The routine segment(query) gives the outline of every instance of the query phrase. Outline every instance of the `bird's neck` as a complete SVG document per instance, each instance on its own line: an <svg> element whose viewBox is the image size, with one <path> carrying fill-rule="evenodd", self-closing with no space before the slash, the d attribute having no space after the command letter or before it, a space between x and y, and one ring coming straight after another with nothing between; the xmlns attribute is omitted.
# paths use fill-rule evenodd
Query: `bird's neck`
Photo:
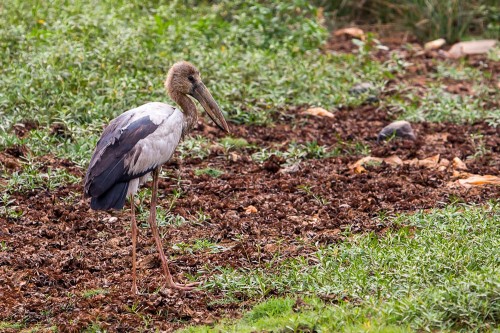
<svg viewBox="0 0 500 333"><path fill-rule="evenodd" d="M198 114L196 106L194 102L187 95L181 94L177 94L170 97L179 105L183 112L184 118L183 137L191 131L197 122Z"/></svg>

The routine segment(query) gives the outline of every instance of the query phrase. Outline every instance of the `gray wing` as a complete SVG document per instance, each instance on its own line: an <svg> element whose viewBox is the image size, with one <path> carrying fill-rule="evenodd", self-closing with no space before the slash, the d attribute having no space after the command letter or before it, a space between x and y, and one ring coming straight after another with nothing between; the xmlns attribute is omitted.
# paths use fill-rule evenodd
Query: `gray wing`
<svg viewBox="0 0 500 333"><path fill-rule="evenodd" d="M149 103L136 109L126 112L113 120L105 129L98 143L90 162L85 178L84 193L86 197L97 197L101 196L118 183L127 183L132 179L137 178L151 171L168 160L173 153L180 139L180 133L182 133L182 113L169 105L161 103Z"/></svg>

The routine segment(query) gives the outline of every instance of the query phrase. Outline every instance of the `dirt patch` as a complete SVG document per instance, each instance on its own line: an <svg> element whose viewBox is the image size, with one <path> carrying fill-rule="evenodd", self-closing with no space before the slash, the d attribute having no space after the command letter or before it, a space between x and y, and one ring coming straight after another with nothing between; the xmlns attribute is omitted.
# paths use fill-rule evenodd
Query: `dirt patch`
<svg viewBox="0 0 500 333"><path fill-rule="evenodd" d="M450 167L442 170L409 165L393 166L388 164L368 165L365 173L355 174L348 166L363 156L346 154L353 143L362 143L371 150L371 156L386 157L394 154L404 160L426 158L437 154L451 161L455 157L462 159L471 173L496 174L500 160L500 131L483 123L467 125L421 123L414 125L417 141L397 140L380 145L375 142L378 131L390 122L390 115L374 106L367 105L359 108L339 110L331 120L302 115L299 107L279 114L275 127L232 126L233 136L243 137L256 146L286 150L287 143L316 141L321 145L346 149L340 157L306 160L291 166L283 158L274 156L264 163L253 162L250 156L256 149L236 150L227 155L217 148L204 160L196 159L174 160L168 167L170 176L160 181L160 201L162 207L168 207L173 189L183 191L172 212L191 222L176 226L162 227L175 279L183 280L183 274L199 275L201 281L210 280L209 271L218 266L253 268L268 262L279 251L282 259L305 254L314 250L314 243L330 243L342 240L347 229L356 233L372 231L382 233L391 227L381 216L442 206L457 201L481 203L499 196L498 187L489 186L468 188L448 185L454 180ZM237 315L249 300L242 298L240 303L221 304L222 292L196 291L188 294L161 288L163 281L153 241L147 228L140 228L139 249L139 286L146 294L136 297L131 294L131 244L129 232L129 209L119 212L93 212L83 198L81 184L60 187L51 192L41 189L26 193L13 193L14 204L23 214L19 217L0 216L0 239L6 245L0 253L0 295L2 302L0 320L23 322L27 325L57 326L62 331L76 331L95 323L111 331L126 332L155 327L169 331L187 324L209 323L220 317ZM190 253L171 245L181 243L192 244L201 238L219 244L220 252L207 250ZM38 159L46 167L63 167L81 178L85 172L68 161L46 157ZM20 170L16 152L1 152L0 159L6 170ZM471 159L478 150L469 135L482 132L484 153ZM196 175L195 171L207 167L224 170L218 179L205 174ZM198 128L194 133L214 138L221 133L205 125ZM211 218L193 224L200 209ZM145 198L144 209L148 208L149 198Z"/></svg>

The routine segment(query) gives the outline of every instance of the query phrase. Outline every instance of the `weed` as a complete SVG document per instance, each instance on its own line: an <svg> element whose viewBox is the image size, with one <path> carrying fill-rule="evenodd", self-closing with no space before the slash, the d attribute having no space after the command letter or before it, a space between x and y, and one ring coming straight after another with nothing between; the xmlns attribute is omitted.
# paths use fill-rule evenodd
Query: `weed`
<svg viewBox="0 0 500 333"><path fill-rule="evenodd" d="M477 133L475 134L471 134L469 138L474 150L474 154L473 155L468 157L468 159L473 159L480 158L492 152L487 148L485 143L484 141L484 137L481 133Z"/></svg>
<svg viewBox="0 0 500 333"><path fill-rule="evenodd" d="M85 328L84 328L82 332L85 333L105 333L108 331L101 327L98 321L97 321L90 324Z"/></svg>
<svg viewBox="0 0 500 333"><path fill-rule="evenodd" d="M217 178L224 174L224 171L218 169L212 168L206 168L202 169L196 169L194 172L196 176L205 175L207 175L214 178Z"/></svg>
<svg viewBox="0 0 500 333"><path fill-rule="evenodd" d="M225 248L214 243L207 239L197 239L193 244L187 244L183 242L178 243L173 245L172 248L183 253L190 253L190 254L207 250L211 253L217 253L222 251Z"/></svg>
<svg viewBox="0 0 500 333"><path fill-rule="evenodd" d="M25 327L25 324L23 323L16 323L5 321L0 321L0 329L5 329L3 330L10 329L21 329Z"/></svg>
<svg viewBox="0 0 500 333"><path fill-rule="evenodd" d="M46 171L43 171L43 165L29 158L23 165L22 172L15 171L8 176L4 175L5 178L9 178L8 184L6 190L11 193L14 192L28 192L37 189L43 189L51 191L65 184L71 184L81 181L78 177L71 175L66 169L60 168L54 170L50 167L46 167Z"/></svg>
<svg viewBox="0 0 500 333"><path fill-rule="evenodd" d="M196 212L196 216L191 218L191 222L194 224L202 224L205 222L210 220L211 218L209 214L205 213L202 209L203 208L198 208L200 209Z"/></svg>
<svg viewBox="0 0 500 333"><path fill-rule="evenodd" d="M324 197L314 192L313 192L311 187L307 185L299 185L297 188L309 196L311 196L318 205L323 206L330 204L330 202Z"/></svg>
<svg viewBox="0 0 500 333"><path fill-rule="evenodd" d="M5 240L4 240L0 242L0 252L5 252L10 250L8 249L10 249Z"/></svg>
<svg viewBox="0 0 500 333"><path fill-rule="evenodd" d="M490 117L499 111L497 110L488 110L483 108L484 102L480 99L475 98L468 96L455 95L443 91L439 88L435 87L429 90L423 97L416 95L408 94L409 102L397 103L406 111L399 117L409 121L420 121L441 122L445 121L458 122L469 122Z"/></svg>
<svg viewBox="0 0 500 333"><path fill-rule="evenodd" d="M104 289L89 289L91 290L86 290L82 292L82 297L87 298L91 298L97 295L106 294L108 293L108 291Z"/></svg>
<svg viewBox="0 0 500 333"><path fill-rule="evenodd" d="M194 137L189 137L179 144L177 150L179 153L181 158L187 158L187 157L203 159L210 155L210 145L207 139L201 136L196 136Z"/></svg>

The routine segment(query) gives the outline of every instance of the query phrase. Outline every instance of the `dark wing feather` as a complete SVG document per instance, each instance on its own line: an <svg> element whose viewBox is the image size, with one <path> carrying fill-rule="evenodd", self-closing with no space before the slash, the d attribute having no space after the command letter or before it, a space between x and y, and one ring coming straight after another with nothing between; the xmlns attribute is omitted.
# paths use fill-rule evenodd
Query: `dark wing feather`
<svg viewBox="0 0 500 333"><path fill-rule="evenodd" d="M102 210L115 209L117 210L122 209L125 203L129 182L119 182L114 185L109 189L102 195L97 197L92 197L90 205L92 209L97 210Z"/></svg>
<svg viewBox="0 0 500 333"><path fill-rule="evenodd" d="M85 183L84 190L85 196L98 197L114 186L118 182L127 182L131 179L139 177L152 170L145 170L140 174L128 174L128 166L125 162L128 152L131 152L138 141L145 138L156 130L159 125L154 124L148 115L127 124L132 119L133 115L125 113L118 117L112 121L104 131L101 138L98 143L85 178Z"/></svg>

